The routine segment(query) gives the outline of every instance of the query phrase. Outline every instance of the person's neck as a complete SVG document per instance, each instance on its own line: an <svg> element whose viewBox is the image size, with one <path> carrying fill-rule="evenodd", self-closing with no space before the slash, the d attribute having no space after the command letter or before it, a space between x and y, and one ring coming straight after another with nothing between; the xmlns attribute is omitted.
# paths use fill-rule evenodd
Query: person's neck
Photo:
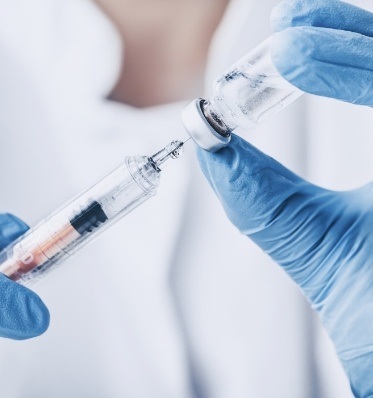
<svg viewBox="0 0 373 398"><path fill-rule="evenodd" d="M203 78L211 38L224 13L228 0L180 1L119 0L95 0L113 21L119 30L125 45L124 57L122 71L116 86L112 92L111 99L139 107L151 106L190 98L201 94Z"/></svg>

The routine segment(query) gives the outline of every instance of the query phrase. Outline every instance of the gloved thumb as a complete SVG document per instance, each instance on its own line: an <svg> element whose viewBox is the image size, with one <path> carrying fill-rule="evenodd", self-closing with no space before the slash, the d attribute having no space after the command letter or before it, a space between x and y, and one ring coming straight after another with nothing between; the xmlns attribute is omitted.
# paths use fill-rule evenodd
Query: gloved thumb
<svg viewBox="0 0 373 398"><path fill-rule="evenodd" d="M12 281L0 273L0 336L18 340L30 338L37 336L45 332L49 325L49 311L37 294L23 286ZM10 214L0 214L0 250L9 244L28 229L26 225L18 218ZM2 256L0 252L0 262Z"/></svg>
<svg viewBox="0 0 373 398"><path fill-rule="evenodd" d="M302 287L306 295L312 302L316 303L318 279L323 282L327 269L315 270L319 265L321 256L326 256L330 248L327 243L318 248L316 259L315 250L322 238L335 223L335 218L344 202L333 192L314 186L301 178L239 137L233 136L230 145L215 153L210 153L198 148L199 162L204 173L221 202L231 222L244 234L248 236L285 269L298 285ZM344 225L335 227L343 233ZM315 279L314 283L310 283L310 277Z"/></svg>
<svg viewBox="0 0 373 398"><path fill-rule="evenodd" d="M251 236L265 231L276 223L281 222L281 215L283 208L283 204L290 200L306 182L276 161L239 137L232 134L231 144L215 153L211 153L198 148L197 154L202 170L221 202L230 220L244 235Z"/></svg>
<svg viewBox="0 0 373 398"><path fill-rule="evenodd" d="M198 156L203 171L222 203L228 216L241 232L248 236L285 269L302 290L320 316L335 345L338 354L349 376L353 391L360 397L372 397L372 338L373 324L371 315L373 307L372 280L372 258L373 184L347 192L328 191L305 181L243 140L234 136L230 145L216 153L211 153L198 149Z"/></svg>

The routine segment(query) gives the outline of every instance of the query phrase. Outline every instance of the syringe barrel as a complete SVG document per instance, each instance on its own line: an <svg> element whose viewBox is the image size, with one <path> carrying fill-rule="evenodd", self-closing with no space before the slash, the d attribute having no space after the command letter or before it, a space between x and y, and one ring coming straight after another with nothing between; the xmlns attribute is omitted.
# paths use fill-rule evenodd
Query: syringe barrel
<svg viewBox="0 0 373 398"><path fill-rule="evenodd" d="M125 163L114 170L92 187L32 228L17 240L0 252L0 271L11 279L20 283L29 285L40 279L48 272L55 268L112 224L156 193L159 183L160 175L149 158L139 156L135 157L127 157Z"/></svg>

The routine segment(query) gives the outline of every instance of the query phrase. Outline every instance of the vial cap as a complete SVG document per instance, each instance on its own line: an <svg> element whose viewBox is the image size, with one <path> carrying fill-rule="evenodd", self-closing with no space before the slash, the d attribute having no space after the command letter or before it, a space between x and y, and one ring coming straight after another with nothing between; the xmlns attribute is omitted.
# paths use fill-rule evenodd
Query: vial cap
<svg viewBox="0 0 373 398"><path fill-rule="evenodd" d="M210 152L215 152L229 144L231 137L230 135L224 136L215 131L213 127L209 123L202 111L201 105L204 101L202 98L197 98L187 105L184 109L181 116L182 121L191 138L195 141L198 146Z"/></svg>

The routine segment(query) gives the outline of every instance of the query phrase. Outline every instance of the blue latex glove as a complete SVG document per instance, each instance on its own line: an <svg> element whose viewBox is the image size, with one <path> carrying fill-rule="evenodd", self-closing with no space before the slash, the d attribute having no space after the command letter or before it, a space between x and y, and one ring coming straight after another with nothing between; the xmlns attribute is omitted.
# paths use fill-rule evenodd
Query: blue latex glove
<svg viewBox="0 0 373 398"><path fill-rule="evenodd" d="M198 155L202 169L223 205L228 217L239 230L253 240L279 264L300 287L319 315L334 343L338 354L349 377L353 392L358 397L373 397L373 184L348 192L333 192L313 185L302 179L240 138L233 136L230 146L214 154L198 149ZM373 36L373 18L372 14L336 0L309 0L305 1L284 1L272 13L272 22L277 30L286 29L276 35L272 48L272 56L279 71L295 85L305 91L354 103L373 106L373 41L369 36Z"/></svg>
<svg viewBox="0 0 373 398"><path fill-rule="evenodd" d="M274 35L272 49L272 58L276 67L282 75L294 85L304 91L322 96L331 97L357 104L373 106L373 14L369 12L338 0L291 0L282 2L272 11L271 20L273 29L278 33Z"/></svg>
<svg viewBox="0 0 373 398"><path fill-rule="evenodd" d="M39 297L33 292L25 287L13 282L0 273L0 336L18 340L26 339L40 335L48 328L49 322L49 312ZM17 218L9 214L0 214L0 250L5 247L28 229L26 225Z"/></svg>
<svg viewBox="0 0 373 398"><path fill-rule="evenodd" d="M326 190L311 184L296 175L237 136L233 136L230 145L214 154L198 148L198 157L203 171L222 203L230 220L241 232L249 237L285 269L302 290L320 316L336 347L339 356L348 374L354 393L359 397L373 397L373 184L351 192L335 192Z"/></svg>

